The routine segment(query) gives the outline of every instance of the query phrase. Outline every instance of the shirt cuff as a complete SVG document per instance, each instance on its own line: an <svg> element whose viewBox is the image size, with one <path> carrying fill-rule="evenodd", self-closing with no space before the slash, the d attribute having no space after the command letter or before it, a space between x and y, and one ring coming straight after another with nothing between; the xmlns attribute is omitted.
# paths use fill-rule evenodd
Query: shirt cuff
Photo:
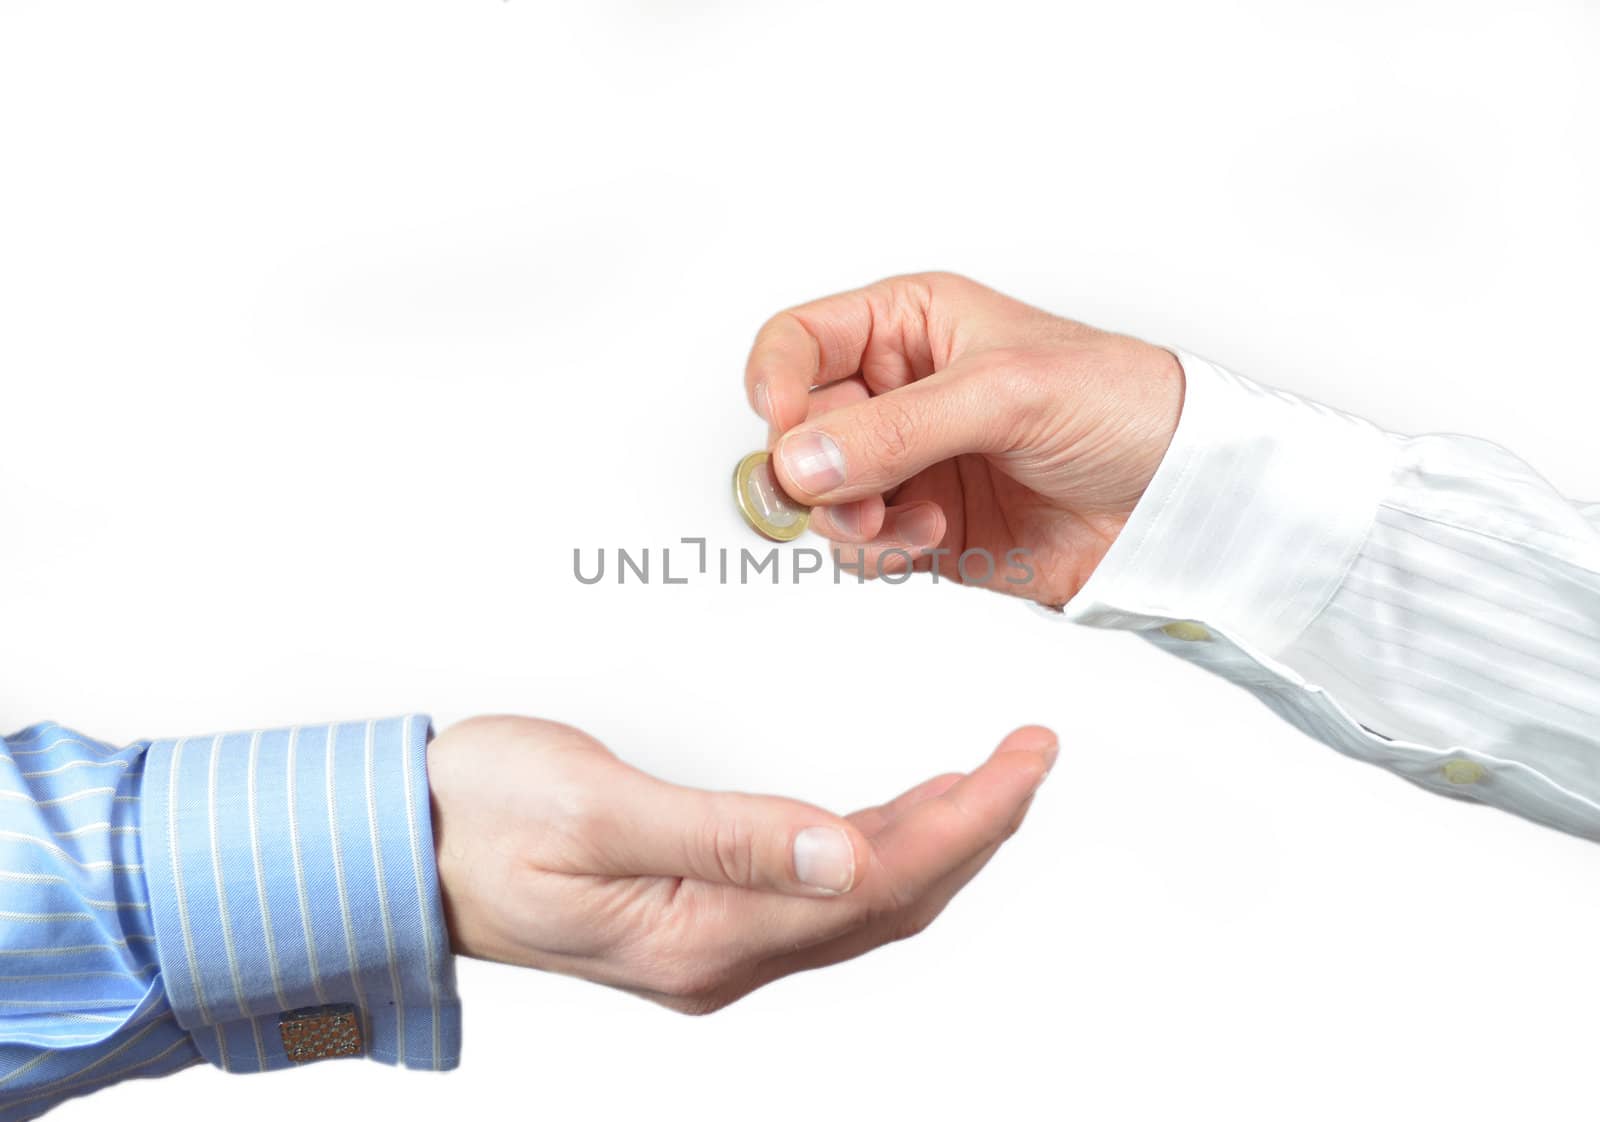
<svg viewBox="0 0 1600 1122"><path fill-rule="evenodd" d="M279 1030L285 1013L309 1007L350 1006L360 1027L362 1054L387 1063L434 1069L455 1067L459 1053L460 1013L435 864L426 768L430 723L423 715L152 742L148 751L141 795L141 832L160 970L177 1020L211 1062L229 1071L268 1071L293 1064Z"/></svg>
<svg viewBox="0 0 1600 1122"><path fill-rule="evenodd" d="M1398 450L1396 439L1360 418L1254 383L1192 354L1176 352L1185 374L1185 397L1180 419L1166 455L1124 528L1081 590L1062 608L1065 618L1092 626L1144 629L1195 619L1242 638L1264 655L1277 656L1307 627L1335 592L1361 546L1389 483Z"/></svg>

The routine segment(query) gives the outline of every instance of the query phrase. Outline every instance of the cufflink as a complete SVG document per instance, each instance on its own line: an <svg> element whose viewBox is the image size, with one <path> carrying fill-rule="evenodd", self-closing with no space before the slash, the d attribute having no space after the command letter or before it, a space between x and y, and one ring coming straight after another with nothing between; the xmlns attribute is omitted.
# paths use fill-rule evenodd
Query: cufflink
<svg viewBox="0 0 1600 1122"><path fill-rule="evenodd" d="M279 1023L279 1031L286 1057L293 1063L300 1064L328 1058L358 1056L363 1054L364 1044L357 1009L352 1005L344 1004L305 1008L288 1012Z"/></svg>

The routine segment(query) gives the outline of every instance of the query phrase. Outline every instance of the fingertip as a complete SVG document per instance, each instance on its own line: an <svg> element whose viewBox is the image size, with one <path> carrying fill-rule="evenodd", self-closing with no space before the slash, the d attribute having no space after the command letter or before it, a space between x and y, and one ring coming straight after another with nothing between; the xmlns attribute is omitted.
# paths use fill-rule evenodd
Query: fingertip
<svg viewBox="0 0 1600 1122"><path fill-rule="evenodd" d="M1031 751L1049 755L1053 759L1058 747L1058 739L1053 730L1041 725L1027 725L1014 730L1005 737L996 749L997 753L1020 751Z"/></svg>
<svg viewBox="0 0 1600 1122"><path fill-rule="evenodd" d="M863 543L872 540L880 533L885 517L885 507L881 497L873 496L855 502L812 508L810 528L830 540L852 543Z"/></svg>
<svg viewBox="0 0 1600 1122"><path fill-rule="evenodd" d="M932 549L943 539L947 530L946 518L942 508L938 503L925 500L898 507L888 513L885 520L889 528L888 533L896 541L919 554L923 551Z"/></svg>
<svg viewBox="0 0 1600 1122"><path fill-rule="evenodd" d="M789 315L779 315L768 322L758 334L746 364L745 378L753 408L778 435L807 417L809 393L818 375L819 354L816 342L805 330L802 324Z"/></svg>
<svg viewBox="0 0 1600 1122"><path fill-rule="evenodd" d="M805 420L807 389L803 386L796 386L781 379L772 379L765 383L767 395L768 422L780 441L789 428Z"/></svg>
<svg viewBox="0 0 1600 1122"><path fill-rule="evenodd" d="M1052 769L1059 754L1059 742L1055 733L1045 726L1029 725L1017 729L1007 735L996 749L995 757L1017 753L1026 753L1038 758L1037 772L1032 781L1034 791L1041 785Z"/></svg>
<svg viewBox="0 0 1600 1122"><path fill-rule="evenodd" d="M769 450L775 451L777 443L783 436L786 427L780 422L784 415L782 386L769 382L762 382L763 399L761 405L765 412L758 412L767 425L769 434Z"/></svg>

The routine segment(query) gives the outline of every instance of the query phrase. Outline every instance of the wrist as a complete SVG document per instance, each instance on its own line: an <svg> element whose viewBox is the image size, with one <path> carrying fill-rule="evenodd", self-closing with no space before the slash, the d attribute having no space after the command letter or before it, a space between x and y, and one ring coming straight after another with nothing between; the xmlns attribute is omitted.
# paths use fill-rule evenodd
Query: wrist
<svg viewBox="0 0 1600 1122"><path fill-rule="evenodd" d="M1138 377L1132 380L1136 397L1128 404L1129 424L1135 428L1127 443L1132 484L1129 499L1120 513L1124 525L1144 496L1170 449L1182 415L1186 394L1186 377L1184 367L1177 354L1167 348L1141 343L1142 353L1137 365Z"/></svg>
<svg viewBox="0 0 1600 1122"><path fill-rule="evenodd" d="M472 871L474 864L463 828L471 825L457 813L462 803L461 783L471 778L461 774L463 745L456 742L460 724L431 739L427 749L426 760L435 861L442 914L451 954L489 959L478 932L481 926L475 918L480 913L474 897Z"/></svg>
<svg viewBox="0 0 1600 1122"><path fill-rule="evenodd" d="M1146 628L1191 619L1248 640L1256 650L1271 656L1293 641L1331 596L1363 539L1391 473L1395 446L1389 436L1361 419L1244 379L1194 355L1182 354L1185 377L1183 411L1163 458L1130 516L1088 581L1064 608L1069 618L1100 626Z"/></svg>
<svg viewBox="0 0 1600 1122"><path fill-rule="evenodd" d="M1089 487L1102 491L1097 497L1091 492L1078 512L1081 570L1070 586L1074 591L1082 588L1111 551L1139 507L1170 451L1185 404L1186 382L1183 364L1172 350L1130 339L1133 351L1110 364L1114 389L1103 396L1113 412L1101 421L1105 427L1098 439L1111 452L1111 465L1091 464L1092 474L1099 479Z"/></svg>

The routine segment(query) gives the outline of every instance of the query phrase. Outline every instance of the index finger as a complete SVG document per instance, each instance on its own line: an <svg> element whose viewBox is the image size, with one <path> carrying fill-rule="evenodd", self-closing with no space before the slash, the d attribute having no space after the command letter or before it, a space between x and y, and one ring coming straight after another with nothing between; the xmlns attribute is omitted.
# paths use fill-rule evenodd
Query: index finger
<svg viewBox="0 0 1600 1122"><path fill-rule="evenodd" d="M1052 767L1057 751L1057 739L1051 731L1038 726L1026 726L1009 734L984 764L938 796L921 803L871 840L874 854L887 883L880 887L898 901L914 900L933 885L1009 835L1019 816Z"/></svg>
<svg viewBox="0 0 1600 1122"><path fill-rule="evenodd" d="M911 278L895 278L793 307L770 318L758 333L746 363L745 388L752 407L779 432L807 418L809 390L838 382L860 372L874 394L909 381L933 367L927 352L925 325L907 323L912 318L926 318L927 292Z"/></svg>

